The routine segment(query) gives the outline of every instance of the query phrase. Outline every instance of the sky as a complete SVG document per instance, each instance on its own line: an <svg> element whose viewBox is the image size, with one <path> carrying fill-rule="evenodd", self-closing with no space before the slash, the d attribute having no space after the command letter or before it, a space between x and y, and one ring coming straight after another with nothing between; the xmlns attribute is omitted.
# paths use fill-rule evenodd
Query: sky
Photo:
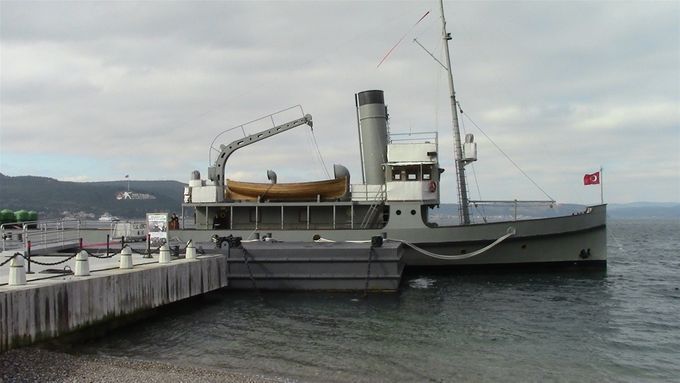
<svg viewBox="0 0 680 383"><path fill-rule="evenodd" d="M439 6L437 1L241 2L230 1L152 2L37 2L0 0L0 172L9 176L36 175L67 181L136 180L188 180L193 169L205 176L215 147L249 134L309 113L314 117L314 129L302 126L236 152L227 164L227 178L267 182L266 169L277 171L279 183L325 179L334 162L348 166L354 183L361 182L354 93L372 89L383 89L390 116L390 132L437 132L441 166L447 169L440 188L443 202L456 202L451 119L445 70L412 40L416 39L443 63ZM445 8L457 98L464 112L460 122L464 132L475 134L479 160L466 168L471 200L556 200L560 202L599 203L600 187L583 185L583 175L602 169L605 202L680 202L680 2L676 1L549 1L446 1ZM267 117L242 129L229 130L261 117ZM301 106L269 118L269 114L297 105ZM380 66L381 59L404 37Z"/></svg>

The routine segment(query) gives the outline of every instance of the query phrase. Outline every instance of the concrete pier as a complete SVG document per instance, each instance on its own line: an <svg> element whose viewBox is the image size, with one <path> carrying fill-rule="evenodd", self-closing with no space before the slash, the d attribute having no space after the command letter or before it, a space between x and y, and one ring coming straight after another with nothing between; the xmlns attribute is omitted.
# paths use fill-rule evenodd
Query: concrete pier
<svg viewBox="0 0 680 383"><path fill-rule="evenodd" d="M225 238L224 248L207 250L212 253L196 257L196 250L191 242L186 250L188 259L175 259L166 244L160 249L157 262L133 264L133 250L126 246L120 253L102 257L89 256L84 250L64 260L75 263L75 275L65 274L54 277L26 280L23 257L19 254L13 257L8 285L0 285L0 352L17 347L67 334L92 325L101 324L222 288L266 290L334 290L374 292L396 291L399 287L404 266L402 260L403 246L397 243L314 243L263 241L238 243ZM106 265L104 269L93 270L89 264L90 260ZM58 263L33 261L40 265L50 267ZM35 278L40 274L30 274Z"/></svg>
<svg viewBox="0 0 680 383"><path fill-rule="evenodd" d="M201 256L193 260L174 260L168 264L154 264L136 265L131 269L115 269L97 272L85 277L68 276L58 279L41 280L18 286L0 286L0 352L16 347L63 335L85 327L175 302L228 286L227 257L221 254Z"/></svg>

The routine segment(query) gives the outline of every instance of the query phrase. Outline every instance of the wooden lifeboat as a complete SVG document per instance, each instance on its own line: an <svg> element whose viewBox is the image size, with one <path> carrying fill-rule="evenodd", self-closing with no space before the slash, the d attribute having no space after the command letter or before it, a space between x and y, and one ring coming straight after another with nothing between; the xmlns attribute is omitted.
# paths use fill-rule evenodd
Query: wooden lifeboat
<svg viewBox="0 0 680 383"><path fill-rule="evenodd" d="M272 200L295 201L316 200L319 195L321 199L328 200L337 199L343 197L348 191L348 184L347 177L341 177L335 179L311 182L295 183L258 183L244 182L228 179L225 191L225 197L229 200L256 201L260 196L260 200Z"/></svg>

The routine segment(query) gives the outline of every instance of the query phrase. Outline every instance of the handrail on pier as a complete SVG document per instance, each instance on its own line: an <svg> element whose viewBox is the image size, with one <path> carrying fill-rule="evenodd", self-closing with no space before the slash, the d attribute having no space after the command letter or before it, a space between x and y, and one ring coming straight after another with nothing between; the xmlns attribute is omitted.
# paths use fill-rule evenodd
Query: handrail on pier
<svg viewBox="0 0 680 383"><path fill-rule="evenodd" d="M17 250L28 251L30 242L30 247L35 248L61 247L71 245L80 239L81 221L76 219L56 219L54 220L28 221L21 222L7 223L0 225L0 234L2 237L2 250Z"/></svg>

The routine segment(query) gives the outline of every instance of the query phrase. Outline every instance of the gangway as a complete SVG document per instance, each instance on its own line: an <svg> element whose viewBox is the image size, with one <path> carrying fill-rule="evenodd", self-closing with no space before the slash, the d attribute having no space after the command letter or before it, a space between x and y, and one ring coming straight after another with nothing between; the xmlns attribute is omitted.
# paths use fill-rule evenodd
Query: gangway
<svg viewBox="0 0 680 383"><path fill-rule="evenodd" d="M81 236L81 224L80 220L58 219L60 220L31 221L25 222L7 223L0 225L0 233L2 240L2 256L10 256L17 252L29 253L32 255L39 255L50 254L65 250L78 248Z"/></svg>

